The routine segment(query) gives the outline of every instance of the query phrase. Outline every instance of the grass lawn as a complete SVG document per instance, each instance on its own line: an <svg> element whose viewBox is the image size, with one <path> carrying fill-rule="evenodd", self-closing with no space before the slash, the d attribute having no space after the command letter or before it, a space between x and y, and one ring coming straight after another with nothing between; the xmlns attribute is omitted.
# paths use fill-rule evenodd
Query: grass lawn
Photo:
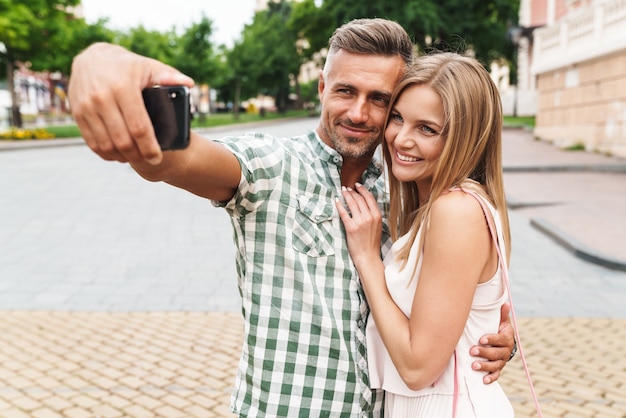
<svg viewBox="0 0 626 418"><path fill-rule="evenodd" d="M504 123L503 121L505 127L518 128L534 128L535 124L535 117L533 116L524 117L504 116Z"/></svg>

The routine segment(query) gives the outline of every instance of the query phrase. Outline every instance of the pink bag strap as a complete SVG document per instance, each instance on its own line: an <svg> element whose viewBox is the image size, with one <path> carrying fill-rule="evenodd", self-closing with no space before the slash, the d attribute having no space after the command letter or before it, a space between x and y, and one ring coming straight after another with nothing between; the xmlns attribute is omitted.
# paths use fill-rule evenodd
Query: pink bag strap
<svg viewBox="0 0 626 418"><path fill-rule="evenodd" d="M453 409L452 414L453 418L456 418L457 412L458 401L459 391L459 385L457 367L457 354L455 349L454 354L454 388Z"/></svg>
<svg viewBox="0 0 626 418"><path fill-rule="evenodd" d="M453 190L461 190L473 196L479 203L485 215L492 238L496 247L500 262L501 269L511 308L511 313L514 329L514 333L517 343L519 352L530 389L534 402L537 414L541 418L543 417L527 364L524 354L519 332L508 279L508 269L503 258L501 248L498 239L496 230L491 212L484 201L482 197L475 192L467 189L454 188ZM458 378L456 368L456 352L455 354L455 376L454 395L453 418L456 417L456 408L458 393Z"/></svg>

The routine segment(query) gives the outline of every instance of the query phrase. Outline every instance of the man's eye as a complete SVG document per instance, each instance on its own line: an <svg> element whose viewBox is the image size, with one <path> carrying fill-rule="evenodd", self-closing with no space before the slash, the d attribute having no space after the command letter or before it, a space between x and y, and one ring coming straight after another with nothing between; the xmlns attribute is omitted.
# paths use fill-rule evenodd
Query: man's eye
<svg viewBox="0 0 626 418"><path fill-rule="evenodd" d="M378 104L383 106L386 107L388 106L389 102L388 98L384 97L380 96L382 97L374 97L373 100L375 102Z"/></svg>

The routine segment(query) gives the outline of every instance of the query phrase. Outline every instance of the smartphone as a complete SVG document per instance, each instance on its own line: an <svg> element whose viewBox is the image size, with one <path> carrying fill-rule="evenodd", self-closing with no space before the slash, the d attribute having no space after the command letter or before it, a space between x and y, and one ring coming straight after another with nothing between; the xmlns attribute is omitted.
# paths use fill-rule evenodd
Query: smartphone
<svg viewBox="0 0 626 418"><path fill-rule="evenodd" d="M142 93L145 106L150 117L159 144L162 150L177 150L186 148L189 144L190 126L190 95L188 87L184 86L155 86L143 89Z"/></svg>

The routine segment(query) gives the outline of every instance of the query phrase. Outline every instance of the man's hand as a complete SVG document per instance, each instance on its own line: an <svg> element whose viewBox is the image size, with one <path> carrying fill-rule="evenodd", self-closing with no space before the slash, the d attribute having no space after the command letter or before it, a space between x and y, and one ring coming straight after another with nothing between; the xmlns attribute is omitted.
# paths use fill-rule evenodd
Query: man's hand
<svg viewBox="0 0 626 418"><path fill-rule="evenodd" d="M162 154L155 137L153 128L143 102L142 93L143 88L156 85L180 85L193 86L193 80L171 67L152 59L135 54L119 46L103 43L95 43L74 58L69 85L69 101L74 118L88 146L103 159L124 162L146 162L157 164L162 160Z"/></svg>
<svg viewBox="0 0 626 418"><path fill-rule="evenodd" d="M510 304L506 303L502 306L501 313L501 320L498 332L497 334L492 334L481 337L479 345L471 347L470 352L471 356L481 357L487 359L486 361L476 361L472 363L473 370L479 370L488 372L483 379L485 384L492 383L498 379L502 370L511 356L515 343L514 330L509 317L510 309Z"/></svg>

